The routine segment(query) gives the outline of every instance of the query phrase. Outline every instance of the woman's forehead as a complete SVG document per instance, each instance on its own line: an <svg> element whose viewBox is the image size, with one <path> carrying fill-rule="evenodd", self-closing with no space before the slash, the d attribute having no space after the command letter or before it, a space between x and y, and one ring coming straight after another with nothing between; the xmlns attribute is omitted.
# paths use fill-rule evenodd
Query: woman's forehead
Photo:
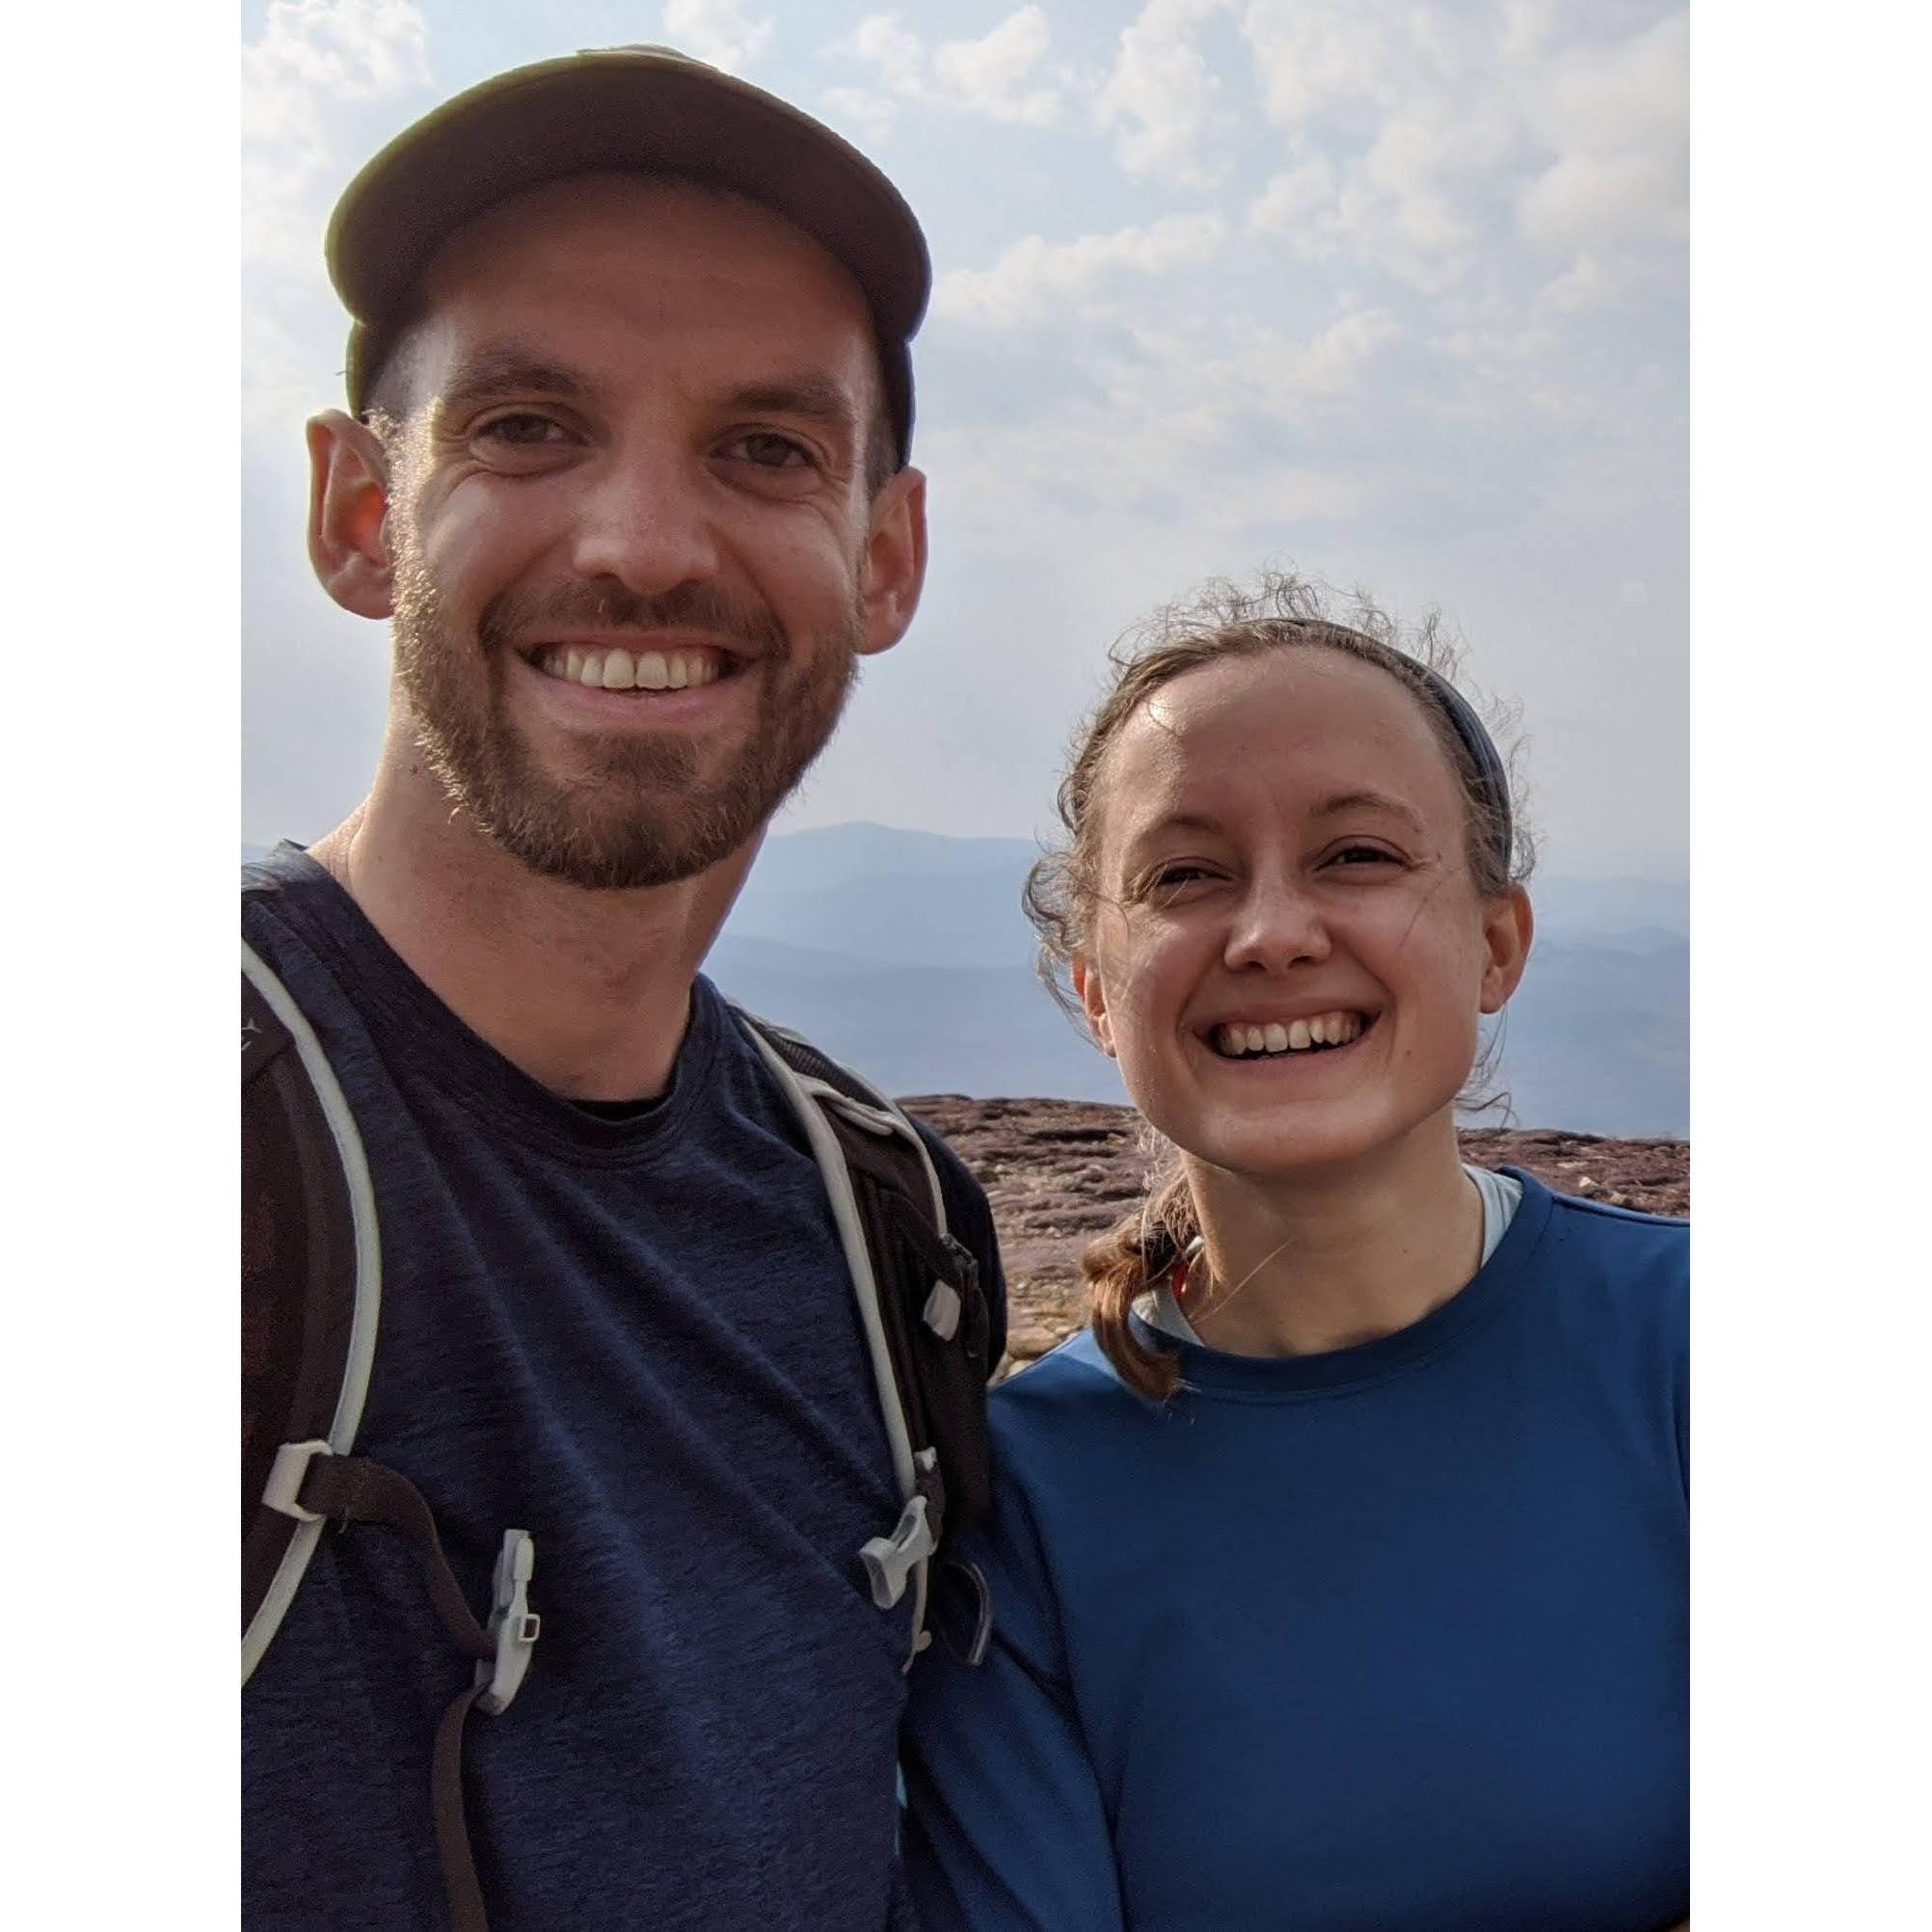
<svg viewBox="0 0 1932 1932"><path fill-rule="evenodd" d="M1123 724L1107 761L1102 788L1140 792L1235 783L1266 774L1273 786L1299 780L1318 789L1339 770L1434 792L1454 789L1453 774L1420 701L1384 669L1338 652L1315 647L1291 647L1197 667L1155 690Z"/></svg>

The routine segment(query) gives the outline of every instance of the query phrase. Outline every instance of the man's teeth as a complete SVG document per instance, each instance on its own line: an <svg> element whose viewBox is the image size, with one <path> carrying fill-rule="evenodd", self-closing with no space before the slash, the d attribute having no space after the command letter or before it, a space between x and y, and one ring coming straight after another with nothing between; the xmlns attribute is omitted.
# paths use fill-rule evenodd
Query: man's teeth
<svg viewBox="0 0 1932 1932"><path fill-rule="evenodd" d="M613 690L644 689L648 690L680 689L706 684L722 676L722 663L716 656L705 652L631 653L618 647L598 648L557 647L539 652L534 662L545 674L595 688Z"/></svg>
<svg viewBox="0 0 1932 1932"><path fill-rule="evenodd" d="M1278 1054L1346 1044L1358 1037L1366 1023L1363 1014L1339 1009L1310 1018L1263 1025L1224 1024L1214 1030L1213 1043L1220 1054L1231 1057Z"/></svg>

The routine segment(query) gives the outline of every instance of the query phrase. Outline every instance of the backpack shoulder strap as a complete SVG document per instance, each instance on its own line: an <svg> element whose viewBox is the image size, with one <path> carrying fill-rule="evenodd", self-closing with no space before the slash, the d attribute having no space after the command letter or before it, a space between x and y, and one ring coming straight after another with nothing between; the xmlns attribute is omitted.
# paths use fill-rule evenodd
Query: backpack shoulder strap
<svg viewBox="0 0 1932 1932"><path fill-rule="evenodd" d="M244 942L242 952L242 1671L246 1683L286 1613L320 1533L319 1520L301 1520L266 1500L273 1481L299 1486L308 1458L325 1451L343 1456L353 1447L371 1367L380 1303L380 1253L374 1195L360 1137L345 1098L312 1029L272 969Z"/></svg>
<svg viewBox="0 0 1932 1932"><path fill-rule="evenodd" d="M889 1609L914 1588L912 1655L925 1646L931 1560L990 1506L990 1484L985 1405L990 1322L976 1258L948 1230L943 1191L926 1144L901 1109L869 1083L786 1029L741 1011L737 1015L797 1114L819 1167L851 1276L903 1505L891 1533L870 1539L859 1553L876 1604ZM966 1648L982 1650L987 1621L981 1585L978 1626Z"/></svg>

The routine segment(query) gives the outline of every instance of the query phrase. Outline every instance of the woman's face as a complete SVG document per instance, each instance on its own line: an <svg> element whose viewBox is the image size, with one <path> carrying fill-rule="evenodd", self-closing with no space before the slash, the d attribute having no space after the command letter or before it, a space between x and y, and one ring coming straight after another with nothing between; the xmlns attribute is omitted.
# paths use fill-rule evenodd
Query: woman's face
<svg viewBox="0 0 1932 1932"><path fill-rule="evenodd" d="M1185 1151L1228 1170L1259 1176L1352 1160L1390 1146L1429 1122L1447 1130L1476 1054L1479 1014L1497 1011L1516 988L1530 938L1529 906L1521 891L1486 904L1468 873L1459 784L1418 701L1381 668L1323 648L1295 648L1202 666L1158 690L1121 728L1097 776L1098 882L1088 951L1074 960L1074 980L1099 1043L1118 1060L1127 1087L1151 1123Z"/></svg>

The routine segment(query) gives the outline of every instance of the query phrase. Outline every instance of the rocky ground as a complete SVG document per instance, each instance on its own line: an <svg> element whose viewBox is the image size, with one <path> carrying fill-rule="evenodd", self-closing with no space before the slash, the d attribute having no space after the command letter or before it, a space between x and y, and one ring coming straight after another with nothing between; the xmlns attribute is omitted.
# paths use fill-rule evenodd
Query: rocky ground
<svg viewBox="0 0 1932 1932"><path fill-rule="evenodd" d="M902 1105L946 1137L986 1189L997 1223L1009 1291L1008 1356L1022 1362L1048 1351L1084 1324L1078 1257L1087 1242L1140 1202L1145 1165L1135 1113L1119 1106L1046 1099L974 1099L956 1095L909 1096ZM1465 1158L1480 1166L1522 1167L1556 1190L1654 1213L1685 1216L1689 1208L1688 1141L1610 1140L1569 1132L1475 1130L1462 1134Z"/></svg>

